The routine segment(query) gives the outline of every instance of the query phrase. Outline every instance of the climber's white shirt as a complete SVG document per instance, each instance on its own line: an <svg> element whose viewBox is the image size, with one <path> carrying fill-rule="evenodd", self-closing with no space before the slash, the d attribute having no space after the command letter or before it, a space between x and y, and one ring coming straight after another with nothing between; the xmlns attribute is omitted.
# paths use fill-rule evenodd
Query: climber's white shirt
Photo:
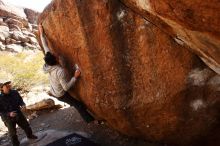
<svg viewBox="0 0 220 146"><path fill-rule="evenodd" d="M50 66L46 64L44 64L43 69L45 73L49 73L49 79L51 88L50 90L51 94L58 98L64 95L66 91L67 91L75 84L76 80L75 76L74 78L73 76L70 81L67 81L64 69L59 65Z"/></svg>
<svg viewBox="0 0 220 146"><path fill-rule="evenodd" d="M74 77L72 77L70 81L67 81L67 80L64 69L59 65L50 66L46 64L44 64L43 69L45 73L49 73L49 79L51 88L50 91L52 95L59 98L60 97L64 95L66 91L67 91L73 86L76 81L76 78ZM43 48L45 52L45 53L49 52L49 48L46 42L46 40L44 35L43 33L40 35L41 39Z"/></svg>

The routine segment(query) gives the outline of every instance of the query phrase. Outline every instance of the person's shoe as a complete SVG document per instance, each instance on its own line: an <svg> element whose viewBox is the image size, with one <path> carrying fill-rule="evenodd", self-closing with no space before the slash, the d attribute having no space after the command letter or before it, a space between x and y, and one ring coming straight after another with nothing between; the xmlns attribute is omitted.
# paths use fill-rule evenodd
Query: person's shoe
<svg viewBox="0 0 220 146"><path fill-rule="evenodd" d="M34 135L32 135L26 138L31 139L33 139L31 140L38 139L38 137Z"/></svg>

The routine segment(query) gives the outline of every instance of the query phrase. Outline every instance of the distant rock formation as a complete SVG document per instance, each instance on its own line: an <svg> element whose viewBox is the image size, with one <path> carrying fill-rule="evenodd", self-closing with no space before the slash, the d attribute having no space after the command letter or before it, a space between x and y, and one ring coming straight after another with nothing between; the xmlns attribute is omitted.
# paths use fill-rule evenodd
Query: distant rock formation
<svg viewBox="0 0 220 146"><path fill-rule="evenodd" d="M40 16L39 21L43 23L44 29L48 39L52 47L52 52L59 57L63 58L65 67L71 75L76 62L81 68L82 72L82 76L78 82L73 93L85 103L91 111L101 118L107 121L109 125L125 134L143 138L147 140L163 142L176 145L188 146L195 145L203 146L201 145L211 146L220 144L220 126L220 78L219 74L220 56L220 44L219 21L220 13L217 13L220 7L220 3L214 0L208 1L197 0L193 1L187 0L175 0L169 1L155 0L126 0L122 1L98 0L74 0L54 0L44 11ZM201 60L205 61L205 65Z"/></svg>
<svg viewBox="0 0 220 146"><path fill-rule="evenodd" d="M29 23L33 24L37 24L37 20L40 13L27 8L25 8L24 11L26 15L29 22Z"/></svg>
<svg viewBox="0 0 220 146"><path fill-rule="evenodd" d="M11 6L0 1L0 50L2 51L21 52L21 51L26 49L28 50L39 49L39 46L35 35L37 31L37 27L36 22L39 13L35 12L32 10L28 9L18 8L14 6Z"/></svg>

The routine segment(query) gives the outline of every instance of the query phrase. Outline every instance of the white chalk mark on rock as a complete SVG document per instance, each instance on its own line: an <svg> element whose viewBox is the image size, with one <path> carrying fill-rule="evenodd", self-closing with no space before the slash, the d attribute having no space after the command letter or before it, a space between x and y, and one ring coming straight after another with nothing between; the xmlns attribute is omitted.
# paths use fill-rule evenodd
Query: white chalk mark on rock
<svg viewBox="0 0 220 146"><path fill-rule="evenodd" d="M124 17L126 15L125 10L119 10L121 11L117 12L117 17L120 22Z"/></svg>
<svg viewBox="0 0 220 146"><path fill-rule="evenodd" d="M199 109L207 107L206 106L206 105L202 99L197 99L193 101L192 101L190 106L192 107L194 111L198 111Z"/></svg>
<svg viewBox="0 0 220 146"><path fill-rule="evenodd" d="M176 42L180 45L182 46L186 43L184 41L177 37L173 39L176 41L174 42Z"/></svg>

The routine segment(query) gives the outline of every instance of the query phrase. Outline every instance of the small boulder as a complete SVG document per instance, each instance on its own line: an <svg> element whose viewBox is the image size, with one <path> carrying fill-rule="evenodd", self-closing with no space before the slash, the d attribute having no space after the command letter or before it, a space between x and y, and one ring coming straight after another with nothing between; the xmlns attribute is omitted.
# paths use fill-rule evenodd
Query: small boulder
<svg viewBox="0 0 220 146"><path fill-rule="evenodd" d="M12 38L18 41L25 42L29 42L29 39L23 35L23 33L19 31L13 31L12 34Z"/></svg>
<svg viewBox="0 0 220 146"><path fill-rule="evenodd" d="M38 30L38 25L34 24L31 24L32 28L36 30Z"/></svg>
<svg viewBox="0 0 220 146"><path fill-rule="evenodd" d="M7 45L12 44L16 44L18 42L14 39L10 38L6 38L5 43Z"/></svg>
<svg viewBox="0 0 220 146"><path fill-rule="evenodd" d="M45 99L39 102L37 102L33 104L26 107L28 109L26 110L36 111L40 110L53 108L55 105L55 104L54 100L50 99Z"/></svg>
<svg viewBox="0 0 220 146"><path fill-rule="evenodd" d="M0 26L0 41L5 41L6 38L10 36L9 29L7 26Z"/></svg>
<svg viewBox="0 0 220 146"><path fill-rule="evenodd" d="M5 40L5 44L7 45L11 44L10 43L11 38L6 38Z"/></svg>
<svg viewBox="0 0 220 146"><path fill-rule="evenodd" d="M19 45L15 44L9 44L11 45L6 45L5 48L6 52L7 51L18 53L21 53L23 51L23 47Z"/></svg>
<svg viewBox="0 0 220 146"><path fill-rule="evenodd" d="M22 28L22 33L27 36L31 37L35 37L33 38L37 37L32 33L26 30L23 30Z"/></svg>
<svg viewBox="0 0 220 146"><path fill-rule="evenodd" d="M5 50L5 45L3 45L3 44L0 40L0 50L3 51Z"/></svg>
<svg viewBox="0 0 220 146"><path fill-rule="evenodd" d="M1 21L0 22L0 26L8 26L5 22Z"/></svg>
<svg viewBox="0 0 220 146"><path fill-rule="evenodd" d="M28 37L29 41L29 43L34 45L38 44L38 42L35 37Z"/></svg>
<svg viewBox="0 0 220 146"><path fill-rule="evenodd" d="M6 23L9 25L13 24L14 25L21 27L20 28L24 27L22 22L21 22L18 20L11 18L9 18L5 20L5 24Z"/></svg>
<svg viewBox="0 0 220 146"><path fill-rule="evenodd" d="M38 46L27 43L24 43L24 46L26 50L33 50L38 48Z"/></svg>
<svg viewBox="0 0 220 146"><path fill-rule="evenodd" d="M27 28L21 28L21 31L27 31Z"/></svg>
<svg viewBox="0 0 220 146"><path fill-rule="evenodd" d="M16 44L17 41L16 40L11 38L10 40L11 44Z"/></svg>
<svg viewBox="0 0 220 146"><path fill-rule="evenodd" d="M10 31L21 31L20 27L19 26L12 24L7 25L9 26Z"/></svg>
<svg viewBox="0 0 220 146"><path fill-rule="evenodd" d="M0 42L5 42L6 39L4 35L0 33Z"/></svg>

